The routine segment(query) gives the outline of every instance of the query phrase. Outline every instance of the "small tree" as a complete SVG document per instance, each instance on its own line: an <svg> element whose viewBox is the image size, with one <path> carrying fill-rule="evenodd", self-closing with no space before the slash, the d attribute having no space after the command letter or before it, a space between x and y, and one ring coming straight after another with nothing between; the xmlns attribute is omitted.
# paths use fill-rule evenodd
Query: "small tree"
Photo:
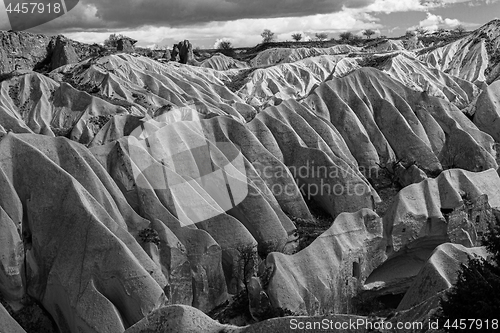
<svg viewBox="0 0 500 333"><path fill-rule="evenodd" d="M407 38L411 38L415 36L416 34L416 32L412 30L407 30L405 34L406 39Z"/></svg>
<svg viewBox="0 0 500 333"><path fill-rule="evenodd" d="M429 31L422 27L417 27L415 30L415 32L419 35L423 35Z"/></svg>
<svg viewBox="0 0 500 333"><path fill-rule="evenodd" d="M370 39L372 35L374 35L376 32L374 30L370 29L367 29L363 31L363 35L364 35L368 38L366 39Z"/></svg>
<svg viewBox="0 0 500 333"><path fill-rule="evenodd" d="M227 40L221 40L216 47L216 49L221 50L226 50L224 51L231 50L232 50L233 47L231 41Z"/></svg>
<svg viewBox="0 0 500 333"><path fill-rule="evenodd" d="M344 32L340 34L340 40L344 42L348 42L353 39L354 34L353 36L352 32Z"/></svg>
<svg viewBox="0 0 500 333"><path fill-rule="evenodd" d="M445 296L440 303L440 308L437 314L441 328L448 320L448 324L452 327L445 328L446 331L455 332L461 332L452 325L458 322L463 318L473 318L482 319L482 325L486 319L497 319L500 312L500 296L498 292L500 288L500 222L497 216L496 226L490 225L490 229L483 241L483 244L492 255L491 262L487 260L475 258L470 258L467 264L462 264L457 280L454 286L446 292ZM492 327L481 326L486 331ZM479 326L473 326L472 329L480 330Z"/></svg>
<svg viewBox="0 0 500 333"><path fill-rule="evenodd" d="M462 35L466 30L464 26L462 25L458 25L455 29L456 32L460 35Z"/></svg>
<svg viewBox="0 0 500 333"><path fill-rule="evenodd" d="M293 39L293 40L297 42L301 40L303 36L302 35L301 33L295 33L291 35Z"/></svg>
<svg viewBox="0 0 500 333"><path fill-rule="evenodd" d="M117 47L117 43L119 39L124 38L125 36L121 34L112 34L104 41L104 45L107 47Z"/></svg>
<svg viewBox="0 0 500 333"><path fill-rule="evenodd" d="M266 29L261 33L261 37L263 38L263 43L268 43L274 40L275 38L275 34L271 31L272 30Z"/></svg>
<svg viewBox="0 0 500 333"><path fill-rule="evenodd" d="M242 282L245 288L246 293L248 294L248 284L252 276L256 274L259 259L256 245L239 245L236 250L238 251L237 265L234 271L234 276L237 278L238 282Z"/></svg>
<svg viewBox="0 0 500 333"><path fill-rule="evenodd" d="M322 41L326 40L328 37L329 36L325 33L316 33L315 36L317 40Z"/></svg>

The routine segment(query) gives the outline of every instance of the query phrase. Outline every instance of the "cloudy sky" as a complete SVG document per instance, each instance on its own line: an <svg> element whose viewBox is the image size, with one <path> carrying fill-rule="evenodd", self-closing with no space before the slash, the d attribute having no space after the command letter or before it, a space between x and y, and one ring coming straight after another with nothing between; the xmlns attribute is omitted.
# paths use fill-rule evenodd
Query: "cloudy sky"
<svg viewBox="0 0 500 333"><path fill-rule="evenodd" d="M137 39L140 46L169 45L184 39L189 39L195 47L211 48L218 39L229 38L235 46L253 46L261 41L260 33L266 28L275 32L279 40L291 40L291 34L297 32L313 37L316 32L326 32L331 37L338 37L339 32L350 31L356 33L364 29L370 28L383 35L392 36L401 36L407 29L422 26L431 31L440 27L453 28L460 24L471 30L500 16L500 0L118 0L80 0L79 4L67 14L45 24L29 30L36 33L55 34L61 33L75 40L91 43L101 43L112 33L120 33ZM2 0L0 3L0 29L9 29L8 22Z"/></svg>

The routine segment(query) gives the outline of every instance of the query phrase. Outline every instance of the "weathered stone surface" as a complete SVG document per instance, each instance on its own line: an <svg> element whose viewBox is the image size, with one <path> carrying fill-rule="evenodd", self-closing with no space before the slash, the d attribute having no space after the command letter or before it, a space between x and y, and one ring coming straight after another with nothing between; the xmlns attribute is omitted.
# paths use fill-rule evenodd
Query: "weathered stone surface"
<svg viewBox="0 0 500 333"><path fill-rule="evenodd" d="M178 43L177 45L179 52L179 62L182 64L190 64L194 59L192 45L188 40L184 40L184 41Z"/></svg>
<svg viewBox="0 0 500 333"><path fill-rule="evenodd" d="M258 322L264 319L266 315L273 312L273 308L267 293L263 289L260 281L257 277L252 277L248 284L248 288L249 310L252 318Z"/></svg>
<svg viewBox="0 0 500 333"><path fill-rule="evenodd" d="M400 311L409 309L431 298L442 291L446 290L455 284L461 264L466 263L470 257L486 258L488 254L484 247L476 248L468 248L457 244L448 243L440 245L436 248L431 256L419 272L413 283L399 304L397 310Z"/></svg>
<svg viewBox="0 0 500 333"><path fill-rule="evenodd" d="M266 260L266 266L272 267L273 271L266 292L274 307L315 315L328 312L341 313L350 311L350 300L357 292L371 272L386 259L386 240L383 236L381 219L373 212L366 208L355 213L345 213L338 216L331 228L321 235L305 249L293 255L286 255L278 253L271 253Z"/></svg>
<svg viewBox="0 0 500 333"><path fill-rule="evenodd" d="M96 332L120 331L140 320L147 313L167 303L163 289L169 284L160 269L150 258L138 243L137 234L150 224L131 209L111 178L90 153L81 146L66 139L56 139L45 136L7 134L0 141L0 181L3 185L0 194L0 203L16 203L15 207L2 206L3 210L9 212L24 211L21 220L12 215L21 225L26 256L24 267L27 290L49 312L61 331L98 333Z"/></svg>
<svg viewBox="0 0 500 333"><path fill-rule="evenodd" d="M125 37L124 38L120 38L117 42L117 51L125 52L126 53L130 53L134 52L134 44L138 41L131 38Z"/></svg>
<svg viewBox="0 0 500 333"><path fill-rule="evenodd" d="M418 183L428 178L427 177L424 171L423 171L414 164L413 164L406 168L400 163L397 163L393 168L394 173L397 180L403 188L404 187L416 183Z"/></svg>
<svg viewBox="0 0 500 333"><path fill-rule="evenodd" d="M4 305L0 304L0 328L2 332L9 333L26 333L26 332L10 315L3 306Z"/></svg>
<svg viewBox="0 0 500 333"><path fill-rule="evenodd" d="M368 297L377 297L383 295L396 295L406 293L423 267L434 251L441 244L451 242L468 247L480 246L480 240L490 224L495 222L495 208L500 204L498 188L500 179L494 169L480 173L472 173L461 170L450 170L442 173L439 177L408 186L401 191L384 217L384 231L389 241L388 253L389 259L379 266L373 272L366 280L363 289L367 291Z"/></svg>
<svg viewBox="0 0 500 333"><path fill-rule="evenodd" d="M62 66L79 62L79 57L76 52L72 44L72 41L67 39L63 36L57 36L57 38L51 42L49 46L52 50L51 61L51 68L52 70Z"/></svg>
<svg viewBox="0 0 500 333"><path fill-rule="evenodd" d="M388 210L384 218L386 236L393 240L389 244L395 253L408 246L413 242L426 240L433 241L436 246L453 238L455 242L462 241L471 245L469 240L454 235L456 229L462 229L471 233L469 236L473 244L477 244L477 232L483 232L486 225L482 220L484 215L475 215L468 218L457 226L458 219L453 218L455 222L449 222L446 215L462 205L465 200L473 200L484 194L487 194L487 202L491 208L500 207L500 193L498 189L500 185L500 178L494 169L478 173L474 173L456 169L445 171L435 179L428 179L420 183L408 186L400 191L393 204ZM481 211L485 203L479 201L477 210Z"/></svg>
<svg viewBox="0 0 500 333"><path fill-rule="evenodd" d="M193 308L186 306L175 305L162 308L153 312L136 324L125 331L125 333L197 333L201 332L208 333L277 333L290 333L299 331L305 331L314 333L325 332L338 332L336 331L362 333L369 332L370 319L365 317L348 315L334 315L313 317L301 316L294 316L270 319L249 326L239 327L227 325L223 325L213 320L201 312Z"/></svg>
<svg viewBox="0 0 500 333"><path fill-rule="evenodd" d="M256 57L252 59L250 63L252 67L263 67L283 63L292 63L302 59L325 55L330 55L347 54L351 52L359 51L360 49L356 47L348 45L336 45L329 48L273 48L262 51Z"/></svg>
<svg viewBox="0 0 500 333"><path fill-rule="evenodd" d="M500 142L500 81L497 81L486 87L485 86L474 107L474 111L473 121L481 130L489 134L494 138L496 142Z"/></svg>
<svg viewBox="0 0 500 333"><path fill-rule="evenodd" d="M24 258L24 246L21 237L21 228L22 212L20 209L21 205L17 197L10 198L2 196L0 199L0 295L7 303L20 303L25 293L25 284L22 279ZM2 190L10 185L2 179L0 182Z"/></svg>
<svg viewBox="0 0 500 333"><path fill-rule="evenodd" d="M0 73L7 73L19 69L33 70L35 66L47 59L48 53L47 47L52 37L24 32L12 32L0 31Z"/></svg>
<svg viewBox="0 0 500 333"><path fill-rule="evenodd" d="M496 19L484 25L470 34L454 42L438 48L427 53L422 54L419 58L430 66L437 68L454 76L464 79L473 83L485 82L489 84L498 78L499 68L498 58L493 57L494 53L500 46L500 20Z"/></svg>
<svg viewBox="0 0 500 333"><path fill-rule="evenodd" d="M237 332L238 328L231 326L223 325L212 319L197 309L188 306L176 305L172 305L155 311L148 315L143 319L125 331L125 333L146 333L150 332L161 333L193 333L204 332L208 333L231 332Z"/></svg>
<svg viewBox="0 0 500 333"><path fill-rule="evenodd" d="M179 61L179 46L176 44L174 44L174 45L171 52L170 53L170 60L175 62Z"/></svg>
<svg viewBox="0 0 500 333"><path fill-rule="evenodd" d="M94 128L93 119L111 114L118 114L127 113L126 109L83 91L76 89L71 85L65 82L60 83L44 75L29 71L16 72L11 78L0 82L0 119L5 129L20 133L27 133L32 132L52 136L65 136L84 143L90 142L94 136Z"/></svg>
<svg viewBox="0 0 500 333"><path fill-rule="evenodd" d="M315 114L329 120L341 134L359 165L365 170L375 170L378 164L384 165L397 159L403 159L409 162L415 162L423 171L439 172L444 167L457 167L473 171L479 171L498 167L493 148L493 138L480 130L454 105L438 98L414 91L375 68L361 68L344 77L324 82L303 101Z"/></svg>

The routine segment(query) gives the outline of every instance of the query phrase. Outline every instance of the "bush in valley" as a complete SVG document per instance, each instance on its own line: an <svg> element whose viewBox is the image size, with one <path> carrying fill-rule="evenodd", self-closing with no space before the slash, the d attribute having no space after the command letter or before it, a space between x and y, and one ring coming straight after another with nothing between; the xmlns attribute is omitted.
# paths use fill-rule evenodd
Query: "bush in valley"
<svg viewBox="0 0 500 333"><path fill-rule="evenodd" d="M104 41L104 45L107 47L108 47L116 48L117 46L118 40L119 40L125 37L124 35L120 34L112 34Z"/></svg>
<svg viewBox="0 0 500 333"><path fill-rule="evenodd" d="M500 319L498 315L500 311L500 241L500 211L495 211L496 219L496 223L491 225L488 232L483 239L483 244L492 255L487 260L480 258L470 258L466 264L462 264L455 285L446 292L440 303L440 307L436 315L440 323L440 327L444 327L445 322L452 326L456 319L459 323L462 318L472 318L485 320L489 319L491 325L491 320L496 319ZM451 332L461 332L455 327L446 327L445 330ZM484 326L484 330L489 331Z"/></svg>
<svg viewBox="0 0 500 333"><path fill-rule="evenodd" d="M143 243L153 243L157 245L158 247L160 244L160 240L159 235L157 231L151 228L147 228L140 231L139 236Z"/></svg>
<svg viewBox="0 0 500 333"><path fill-rule="evenodd" d="M56 325L48 312L33 298L28 295L24 296L22 302L24 307L20 310L15 312L12 309L0 294L0 302L4 307L12 318L28 333L50 333L57 332ZM0 324L0 330L2 325Z"/></svg>
<svg viewBox="0 0 500 333"><path fill-rule="evenodd" d="M397 54L390 54L388 55L384 55L380 56L370 55L366 56L361 60L359 61L359 65L362 67L371 67L379 69L383 69L382 68L387 61L388 60L396 55Z"/></svg>
<svg viewBox="0 0 500 333"><path fill-rule="evenodd" d="M88 121L90 125L91 124L94 125L94 134L96 134L101 128L105 126L108 121L112 118L112 115L99 115L97 116L91 116Z"/></svg>

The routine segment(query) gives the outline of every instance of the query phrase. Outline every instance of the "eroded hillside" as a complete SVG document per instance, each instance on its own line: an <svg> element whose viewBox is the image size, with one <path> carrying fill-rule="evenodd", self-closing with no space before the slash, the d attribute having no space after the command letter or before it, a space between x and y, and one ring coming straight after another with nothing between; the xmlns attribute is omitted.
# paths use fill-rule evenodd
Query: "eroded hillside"
<svg viewBox="0 0 500 333"><path fill-rule="evenodd" d="M462 38L440 47L425 49L413 41L387 40L365 48L339 44L328 48L270 48L246 62L219 54L183 64L173 61L159 61L136 54L102 52L64 39L2 32L0 98L0 319L14 332L33 331L33 326L44 332L141 332L165 329L181 333L202 328L206 332L277 332L289 327L287 322L269 317L305 315L337 319L368 318L363 302L377 303L380 320L392 310L391 320L410 318L429 321L429 310L437 307L437 298L456 278L458 269L470 254L487 256L479 241L490 223L498 223L500 204L498 158L500 105L498 45L500 26L498 19ZM4 51L11 49L34 54L30 62ZM37 38L28 51L18 48L29 39Z"/></svg>

